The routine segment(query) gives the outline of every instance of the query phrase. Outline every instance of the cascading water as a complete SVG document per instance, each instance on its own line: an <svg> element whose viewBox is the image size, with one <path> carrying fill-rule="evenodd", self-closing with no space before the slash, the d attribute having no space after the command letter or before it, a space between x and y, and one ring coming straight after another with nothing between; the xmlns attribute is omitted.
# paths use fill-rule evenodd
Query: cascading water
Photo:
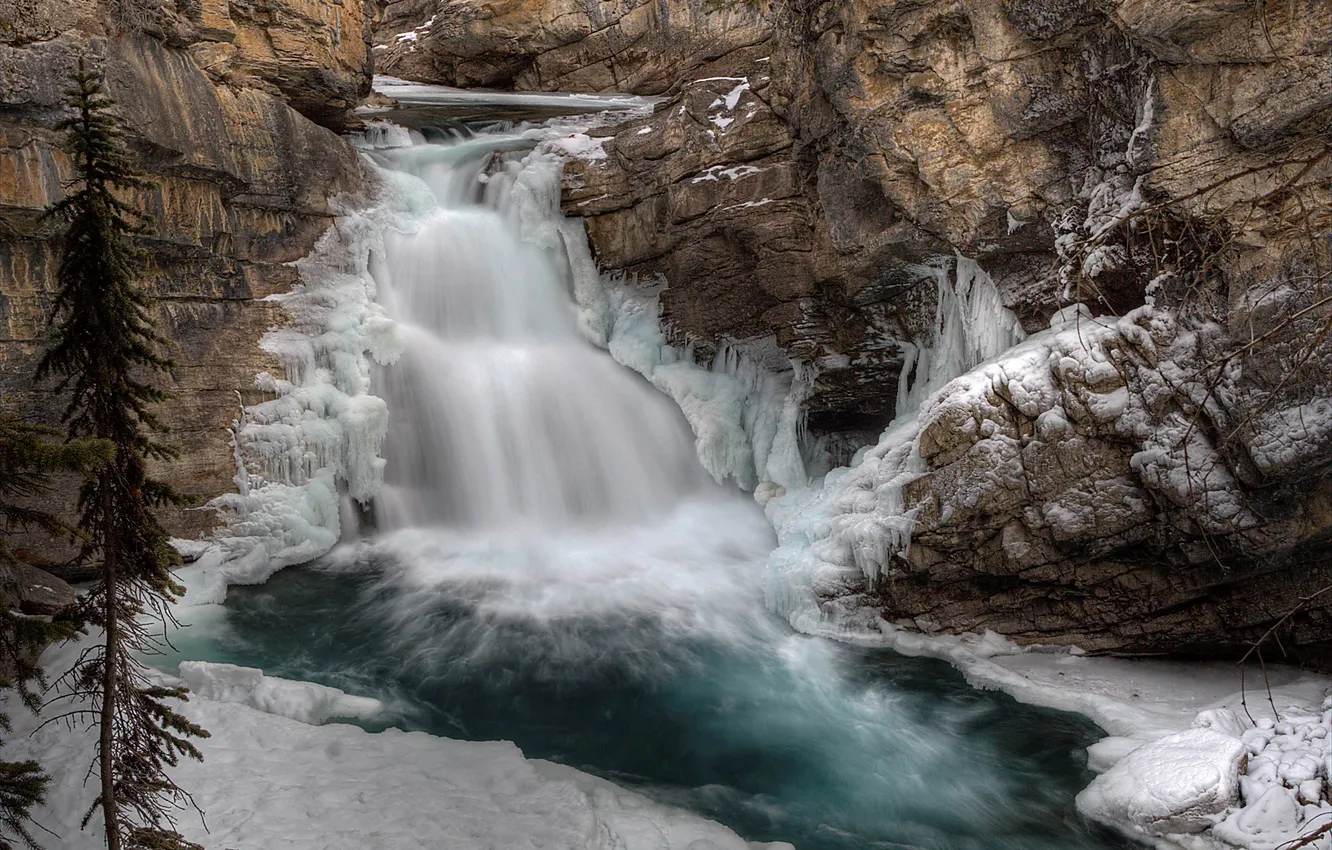
<svg viewBox="0 0 1332 850"><path fill-rule="evenodd" d="M526 225L559 212L533 205L526 180L559 180L548 153L521 154L522 138L497 132L447 145L422 144L375 151L379 164L425 182L436 200L417 232L390 239L376 271L382 303L404 333L403 359L375 379L390 411L384 488L373 506L378 532L304 568L284 571L260 587L232 588L222 620L176 638L182 657L259 666L272 675L309 680L380 698L388 708L378 722L457 738L514 740L528 756L570 764L722 821L750 840L791 841L800 850L891 848L1078 850L1123 846L1079 822L1071 798L1089 776L1072 754L1097 736L1091 724L971 689L947 666L797 635L764 608L761 575L775 536L752 498L717 486L700 468L685 419L665 397L582 338L571 298L570 262L552 241L540 246L522 238Z"/></svg>
<svg viewBox="0 0 1332 850"><path fill-rule="evenodd" d="M519 139L484 137L452 146L422 145L380 153L386 165L418 176L430 186L440 205L415 234L391 238L379 274L382 302L402 330L406 345L401 364L385 369L377 383L393 414L386 446L387 480L375 510L381 530L442 525L456 528L628 521L662 514L706 482L695 461L688 427L669 401L593 347L579 333L567 285L551 252L524 241L518 232L510 172L486 173L499 148Z"/></svg>

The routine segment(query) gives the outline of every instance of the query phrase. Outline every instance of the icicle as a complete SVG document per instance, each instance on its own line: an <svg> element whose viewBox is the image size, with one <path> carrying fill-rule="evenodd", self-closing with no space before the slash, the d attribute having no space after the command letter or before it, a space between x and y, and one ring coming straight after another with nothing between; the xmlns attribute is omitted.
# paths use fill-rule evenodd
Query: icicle
<svg viewBox="0 0 1332 850"><path fill-rule="evenodd" d="M779 535L779 547L770 558L766 586L769 606L801 631L826 632L817 587L846 588L857 575L872 584L880 579L893 557L908 554L915 525L915 510L906 509L901 489L926 471L918 449L920 413L951 380L1006 351L1025 337L1016 316L1003 305L993 281L974 260L957 255L951 266L922 267L922 273L935 278L937 293L933 339L923 346L903 342L903 368L899 377L897 416L875 445L857 453L851 467L830 471L821 487L771 500L766 509Z"/></svg>

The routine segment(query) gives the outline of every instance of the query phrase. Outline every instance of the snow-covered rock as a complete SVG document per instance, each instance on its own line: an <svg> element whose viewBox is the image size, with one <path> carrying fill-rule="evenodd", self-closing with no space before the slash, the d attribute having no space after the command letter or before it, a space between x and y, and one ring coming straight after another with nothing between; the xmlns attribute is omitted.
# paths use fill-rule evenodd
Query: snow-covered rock
<svg viewBox="0 0 1332 850"><path fill-rule="evenodd" d="M1146 836L1200 832L1212 825L1216 816L1239 800L1239 777L1248 753L1238 738L1209 729L1189 729L1136 748L1095 780L1077 798L1079 809L1094 819L1132 827Z"/></svg>

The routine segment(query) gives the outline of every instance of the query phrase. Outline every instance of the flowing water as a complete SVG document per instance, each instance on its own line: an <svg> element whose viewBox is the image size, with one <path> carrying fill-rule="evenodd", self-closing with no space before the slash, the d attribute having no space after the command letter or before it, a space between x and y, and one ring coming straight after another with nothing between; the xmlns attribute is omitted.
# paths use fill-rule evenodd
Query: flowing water
<svg viewBox="0 0 1332 850"><path fill-rule="evenodd" d="M438 204L417 233L390 240L378 275L383 303L404 330L406 353L377 379L391 412L385 490L374 506L376 532L309 566L284 571L261 587L233 588L219 622L186 632L178 641L182 657L259 666L272 675L320 682L386 701L386 723L457 738L513 740L528 756L566 763L717 819L751 840L785 840L804 850L858 850L893 847L1081 850L1123 845L1079 821L1071 798L1090 779L1079 751L1099 735L1091 724L1073 716L1020 706L1003 695L975 691L945 664L853 648L795 634L764 608L760 575L774 535L751 497L719 487L698 466L687 424L671 402L581 337L571 300L568 264L559 251L523 241L519 153L523 139L492 133L445 145L423 144L376 153L383 166L412 173L430 185Z"/></svg>

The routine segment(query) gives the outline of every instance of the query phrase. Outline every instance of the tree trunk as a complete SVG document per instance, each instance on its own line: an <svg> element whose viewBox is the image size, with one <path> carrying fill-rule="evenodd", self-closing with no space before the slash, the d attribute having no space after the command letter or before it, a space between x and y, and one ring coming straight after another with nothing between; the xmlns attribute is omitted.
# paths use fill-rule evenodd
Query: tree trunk
<svg viewBox="0 0 1332 850"><path fill-rule="evenodd" d="M109 478L114 472L104 471L100 476L103 521L102 538L105 631L105 648L102 704L100 722L100 762L102 809L108 850L121 850L118 809L115 793L114 772L114 725L116 708L118 644L117 601L116 591L118 558L116 530L110 519L114 508Z"/></svg>

